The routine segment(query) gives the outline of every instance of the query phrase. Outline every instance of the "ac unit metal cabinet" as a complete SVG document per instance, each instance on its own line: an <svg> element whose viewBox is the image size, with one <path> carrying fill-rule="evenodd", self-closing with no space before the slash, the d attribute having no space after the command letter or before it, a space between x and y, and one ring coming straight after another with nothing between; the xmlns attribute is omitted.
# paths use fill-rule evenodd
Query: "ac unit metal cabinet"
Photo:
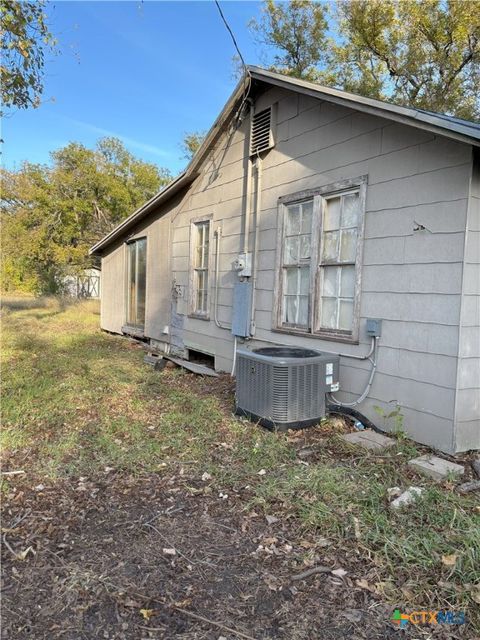
<svg viewBox="0 0 480 640"><path fill-rule="evenodd" d="M338 388L339 356L308 349L285 346L271 346L252 350L238 349L236 369L236 415L242 415L271 429L282 430L312 426L325 416L325 394Z"/></svg>

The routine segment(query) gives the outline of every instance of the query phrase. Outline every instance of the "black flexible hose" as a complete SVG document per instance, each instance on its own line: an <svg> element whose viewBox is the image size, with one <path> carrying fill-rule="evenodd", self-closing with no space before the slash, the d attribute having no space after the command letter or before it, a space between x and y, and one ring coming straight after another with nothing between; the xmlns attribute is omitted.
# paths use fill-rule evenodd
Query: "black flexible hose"
<svg viewBox="0 0 480 640"><path fill-rule="evenodd" d="M357 410L350 407L346 407L341 405L328 403L326 406L327 411L329 414L333 414L345 416L352 418L359 421L367 428L369 428L379 433L383 434L386 432L378 427L365 416Z"/></svg>

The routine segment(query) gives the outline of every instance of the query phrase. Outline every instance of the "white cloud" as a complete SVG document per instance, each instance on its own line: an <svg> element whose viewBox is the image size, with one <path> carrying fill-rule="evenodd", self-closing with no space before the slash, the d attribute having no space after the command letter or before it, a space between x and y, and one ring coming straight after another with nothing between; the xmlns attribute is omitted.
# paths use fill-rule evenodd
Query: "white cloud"
<svg viewBox="0 0 480 640"><path fill-rule="evenodd" d="M172 155L171 152L153 145L148 144L141 141L136 140L117 132L114 132L92 124L67 117L66 120L73 124L103 136L115 137L119 139L127 145L137 149L141 151L162 157L168 157Z"/></svg>

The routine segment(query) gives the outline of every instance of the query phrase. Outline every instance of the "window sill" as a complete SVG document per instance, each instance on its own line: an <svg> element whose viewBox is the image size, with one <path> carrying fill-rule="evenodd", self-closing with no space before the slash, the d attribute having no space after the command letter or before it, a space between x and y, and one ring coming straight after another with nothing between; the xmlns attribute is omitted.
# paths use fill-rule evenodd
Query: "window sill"
<svg viewBox="0 0 480 640"><path fill-rule="evenodd" d="M357 337L338 334L316 333L307 332L302 330L298 330L291 328L286 328L280 327L278 328L272 328L272 332L277 333L302 337L313 339L335 342L358 345L359 341Z"/></svg>

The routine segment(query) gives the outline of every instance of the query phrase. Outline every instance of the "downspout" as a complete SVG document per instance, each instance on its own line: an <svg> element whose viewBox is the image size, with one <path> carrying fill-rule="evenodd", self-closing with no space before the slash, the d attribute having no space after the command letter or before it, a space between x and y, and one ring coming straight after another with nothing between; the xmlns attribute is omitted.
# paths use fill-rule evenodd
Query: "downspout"
<svg viewBox="0 0 480 640"><path fill-rule="evenodd" d="M251 135L254 110L253 101L249 100L250 104L249 121L248 148L247 146L247 165L246 188L245 218L243 248L243 252L248 253L249 244L250 222L251 194L251 184L252 162L250 157Z"/></svg>
<svg viewBox="0 0 480 640"><path fill-rule="evenodd" d="M251 137L254 109L254 103L250 98L246 98L250 105L249 114L249 128L247 150L247 169L246 182L245 205L245 219L244 228L243 249L243 253L247 255L249 248L250 218L251 200L251 184L252 162L250 157ZM237 350L237 336L234 336L233 361L231 374L233 378L235 374Z"/></svg>
<svg viewBox="0 0 480 640"><path fill-rule="evenodd" d="M218 319L218 300L219 278L220 249L221 229L219 225L215 231L216 242L215 259L215 272L214 295L214 319L216 326L222 329L229 330L232 328L227 325L221 323Z"/></svg>
<svg viewBox="0 0 480 640"><path fill-rule="evenodd" d="M262 160L258 154L255 164L256 172L256 186L255 209L255 229L254 244L252 262L252 290L251 309L250 332L251 336L254 336L256 331L255 318L256 292L258 265L259 226L261 207L262 181Z"/></svg>

